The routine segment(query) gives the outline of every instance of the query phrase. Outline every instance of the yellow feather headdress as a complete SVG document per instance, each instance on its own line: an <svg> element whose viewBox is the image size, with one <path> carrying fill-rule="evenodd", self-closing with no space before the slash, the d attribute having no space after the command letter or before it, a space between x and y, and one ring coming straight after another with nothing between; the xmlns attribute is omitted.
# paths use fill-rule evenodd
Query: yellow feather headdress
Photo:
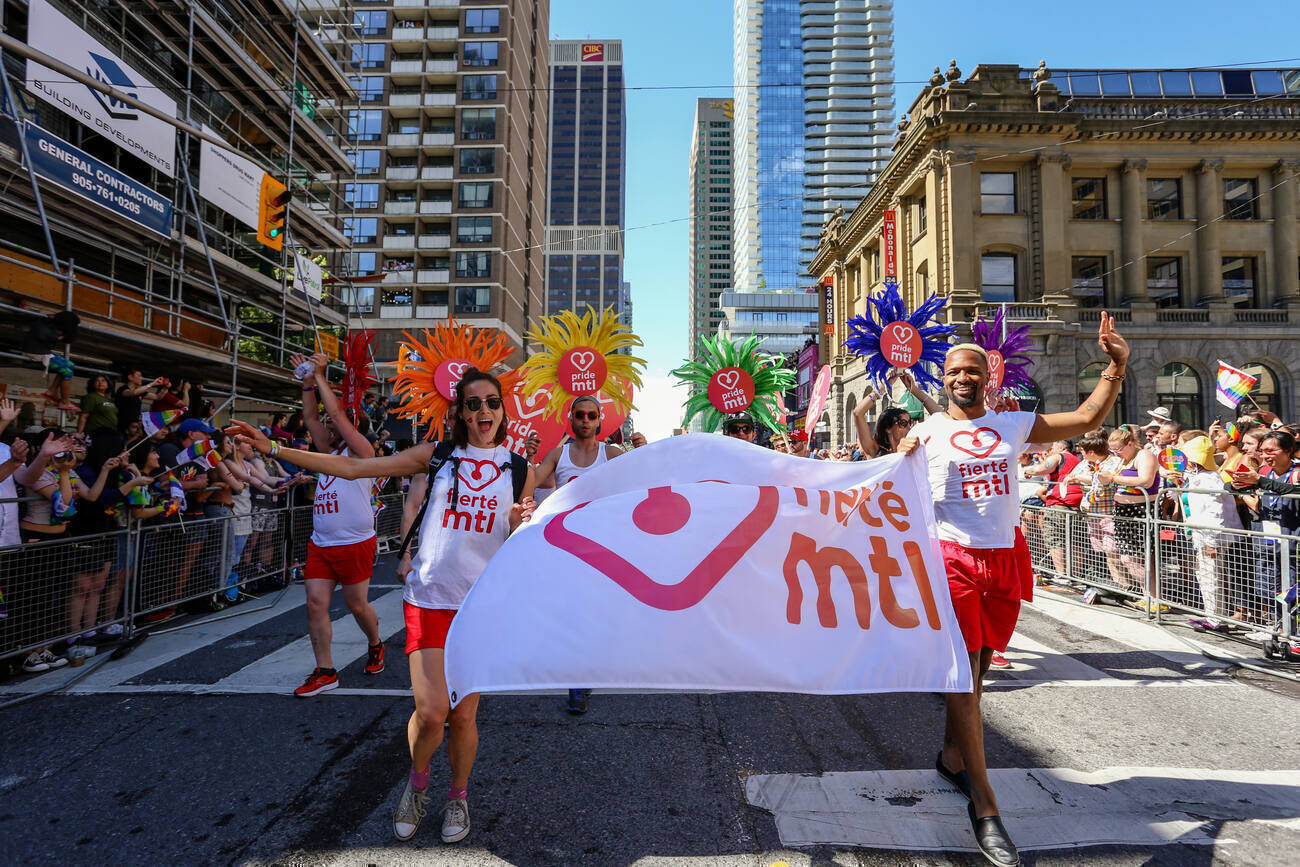
<svg viewBox="0 0 1300 867"><path fill-rule="evenodd" d="M512 392L520 382L519 370L493 371L494 367L504 365L514 349L506 335L495 329L458 325L450 319L431 330L423 329L424 340L420 341L404 330L406 340L400 343L397 373L393 378L395 399L400 403L393 414L429 425L428 437L435 438L440 434L446 415L450 411L452 395L446 384L454 385L460 378L458 365L471 366L494 375L501 381L503 396Z"/></svg>
<svg viewBox="0 0 1300 867"><path fill-rule="evenodd" d="M633 346L643 346L642 341L616 318L612 306L598 313L591 307L580 317L569 310L540 320L526 336L539 347L520 368L524 393L535 393L549 386L551 394L544 414L560 418L567 403L580 394L601 393L626 412L634 408L619 381L640 388L642 384L640 373L646 363L643 359L618 351Z"/></svg>

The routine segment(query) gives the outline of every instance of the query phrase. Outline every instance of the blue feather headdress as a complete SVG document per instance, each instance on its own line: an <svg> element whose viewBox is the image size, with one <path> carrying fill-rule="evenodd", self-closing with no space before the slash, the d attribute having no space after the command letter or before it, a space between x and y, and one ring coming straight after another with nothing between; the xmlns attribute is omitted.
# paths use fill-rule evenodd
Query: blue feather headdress
<svg viewBox="0 0 1300 867"><path fill-rule="evenodd" d="M1029 375L1029 369L1033 362L1029 352L1031 342L1029 325L1010 327L1001 308L997 308L991 321L981 315L972 325L972 342L989 352L996 351L1001 355L1003 362L1002 386L997 390L1000 395L1025 396L1033 393L1033 382Z"/></svg>
<svg viewBox="0 0 1300 867"><path fill-rule="evenodd" d="M922 340L922 350L918 359L909 369L918 384L923 388L939 387L942 383L926 367L927 362L942 367L949 344L947 338L955 332L957 326L944 324L938 318L946 303L946 299L933 294L913 313L909 313L895 281L887 280L883 292L870 297L866 312L850 318L847 323L849 334L843 345L853 354L865 357L868 376L883 387L893 366L882 356L881 339L884 327L896 322L907 322L916 328Z"/></svg>

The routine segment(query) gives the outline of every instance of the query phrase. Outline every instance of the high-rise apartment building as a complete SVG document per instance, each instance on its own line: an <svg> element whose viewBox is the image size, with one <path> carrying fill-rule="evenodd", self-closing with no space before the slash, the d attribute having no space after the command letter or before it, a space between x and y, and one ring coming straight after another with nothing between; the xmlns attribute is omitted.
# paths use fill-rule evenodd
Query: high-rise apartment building
<svg viewBox="0 0 1300 867"><path fill-rule="evenodd" d="M353 47L348 71L360 96L360 107L346 112L355 180L347 190L351 274L384 274L374 289L359 289L351 307L360 324L379 330L374 349L379 362L393 362L402 331L452 316L471 325L498 328L520 347L530 320L544 313L543 260L547 112L547 41L549 3L544 0L430 0L416 4L405 0L350 0L361 42Z"/></svg>
<svg viewBox="0 0 1300 867"><path fill-rule="evenodd" d="M866 192L889 158L893 117L892 0L736 0L734 22L735 111L733 201L733 284L738 291L785 290L811 284L808 271L822 226L839 206L851 208Z"/></svg>
<svg viewBox="0 0 1300 867"><path fill-rule="evenodd" d="M623 231L625 227L625 169L626 135L622 46L620 40L551 41L550 47L549 209L546 236L546 315L568 309L581 314L589 307L600 310L608 306L623 314Z"/></svg>
<svg viewBox="0 0 1300 867"><path fill-rule="evenodd" d="M733 100L700 97L697 101L689 167L690 183L689 273L690 291L689 354L695 356L701 336L715 334L723 317L719 299L731 285L732 211L731 203Z"/></svg>

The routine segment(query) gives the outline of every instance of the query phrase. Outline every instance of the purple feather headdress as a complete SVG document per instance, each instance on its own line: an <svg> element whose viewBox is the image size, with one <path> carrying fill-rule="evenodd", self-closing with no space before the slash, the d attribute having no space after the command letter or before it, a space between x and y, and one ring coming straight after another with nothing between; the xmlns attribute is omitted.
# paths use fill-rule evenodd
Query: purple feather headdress
<svg viewBox="0 0 1300 867"><path fill-rule="evenodd" d="M926 367L927 362L937 365L941 368L949 345L947 338L955 332L956 327L939 322L938 316L946 304L946 299L933 294L914 312L909 313L894 280L887 280L883 292L870 297L866 312L848 319L849 336L844 342L844 346L855 355L866 357L867 376L883 386L893 366L883 357L881 349L881 338L884 327L896 322L907 322L917 329L922 341L922 350L916 363L909 368L916 381L922 388L938 387L942 384Z"/></svg>
<svg viewBox="0 0 1300 867"><path fill-rule="evenodd" d="M981 316L972 323L972 342L989 352L997 351L1002 356L1003 372L999 393L1020 396L1032 393L1033 383L1028 371L1034 360L1029 354L1031 343L1029 326L1010 326L1005 319L1002 308L997 308L991 321Z"/></svg>

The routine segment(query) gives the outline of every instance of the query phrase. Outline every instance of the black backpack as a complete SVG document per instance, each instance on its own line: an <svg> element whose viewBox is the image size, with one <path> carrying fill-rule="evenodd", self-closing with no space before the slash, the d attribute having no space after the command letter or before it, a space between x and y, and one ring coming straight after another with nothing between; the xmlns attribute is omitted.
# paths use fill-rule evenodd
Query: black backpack
<svg viewBox="0 0 1300 867"><path fill-rule="evenodd" d="M453 441L441 441L436 443L428 468L426 488L420 510L404 537L397 555L399 560L406 552L425 516L429 503L435 477L445 464L450 462L453 470L452 483L452 502L456 503L459 498L459 478L458 471L460 459L452 454L456 446ZM501 464L501 469L510 471L512 480L513 494L513 503L520 500L527 479L528 463L525 458L512 452L509 462Z"/></svg>

